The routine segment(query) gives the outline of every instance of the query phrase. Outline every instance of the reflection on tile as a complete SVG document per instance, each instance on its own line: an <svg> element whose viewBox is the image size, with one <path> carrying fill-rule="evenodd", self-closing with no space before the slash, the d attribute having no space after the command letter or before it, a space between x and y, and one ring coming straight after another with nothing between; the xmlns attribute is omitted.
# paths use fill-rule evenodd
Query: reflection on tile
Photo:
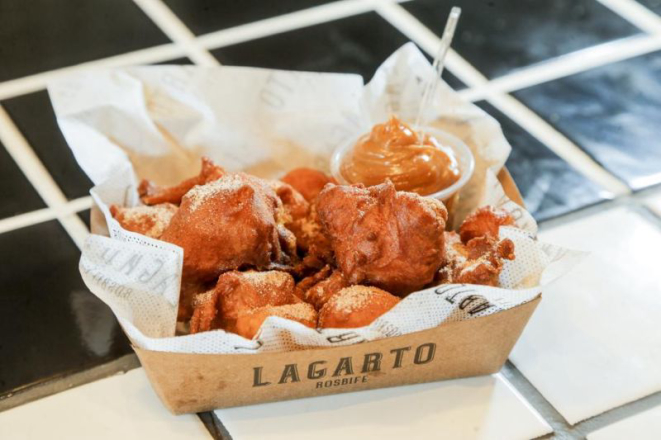
<svg viewBox="0 0 661 440"><path fill-rule="evenodd" d="M3 44L0 48L0 81L11 79L119 54L169 42L167 38L136 4L129 0L69 0L65 2L56 2L49 0L0 2L0 40Z"/></svg>
<svg viewBox="0 0 661 440"><path fill-rule="evenodd" d="M618 440L625 439L648 440L658 440L661 436L661 405L607 426L592 433L587 435L587 440Z"/></svg>
<svg viewBox="0 0 661 440"><path fill-rule="evenodd" d="M0 413L0 437L29 440L48 439L136 439L157 438L163 440L177 439L206 440L211 438L201 421L193 414L175 416L169 413L161 403L152 389L143 370L140 368L124 374L108 378L82 386Z"/></svg>
<svg viewBox="0 0 661 440"><path fill-rule="evenodd" d="M437 34L441 33L451 7L457 5L461 6L462 14L453 45L456 50L483 73L491 78L505 74L514 69L532 64L611 40L636 34L640 31L628 22L594 0L556 0L552 1L538 0L474 0L467 2L458 2L454 0L416 0L402 5Z"/></svg>
<svg viewBox="0 0 661 440"><path fill-rule="evenodd" d="M397 49L408 41L406 37L375 13L368 13L335 21L222 48L212 51L221 63L228 65L263 67L280 69L325 72L354 73L361 74L367 83L379 65Z"/></svg>
<svg viewBox="0 0 661 440"><path fill-rule="evenodd" d="M101 364L129 353L131 348L110 310L87 290L78 271L79 251L56 220L0 234L0 254L4 256L0 269L0 339L0 395L20 387Z"/></svg>
<svg viewBox="0 0 661 440"><path fill-rule="evenodd" d="M661 0L637 0L637 1L653 11L659 14L661 14Z"/></svg>
<svg viewBox="0 0 661 440"><path fill-rule="evenodd" d="M624 180L635 190L661 182L661 129L658 122L661 105L661 51L648 55L612 64L516 92L517 97L564 133L612 173Z"/></svg>
<svg viewBox="0 0 661 440"><path fill-rule="evenodd" d="M42 208L47 207L36 191L32 186L8 152L2 143L0 143L0 218L4 218Z"/></svg>
<svg viewBox="0 0 661 440"><path fill-rule="evenodd" d="M300 439L377 438L382 440L407 438L490 439L516 438L525 439L534 438L552 432L547 424L501 375L495 375L383 389L236 408L217 410L216 414L234 438L269 440L283 439L292 440Z"/></svg>
<svg viewBox="0 0 661 440"><path fill-rule="evenodd" d="M193 32L198 35L288 13L326 3L332 0L282 0L274 1L252 0L231 1L203 0L163 0Z"/></svg>
<svg viewBox="0 0 661 440"><path fill-rule="evenodd" d="M624 208L618 208L547 230L541 234L541 240L570 248L592 252L566 276L545 287L542 301L515 347L510 358L521 372L571 424L661 390L661 335L658 323L661 312L661 286L658 275L658 253L661 248L661 230L639 215Z"/></svg>
<svg viewBox="0 0 661 440"><path fill-rule="evenodd" d="M523 196L527 208L538 221L564 214L611 197L609 193L590 181L553 152L514 122L488 103L481 102L476 104L494 117L500 123L506 137L512 146L512 152L506 164Z"/></svg>
<svg viewBox="0 0 661 440"><path fill-rule="evenodd" d="M10 115L17 126L67 198L72 199L88 195L93 184L78 165L58 126L47 91L41 91L3 101L2 104Z"/></svg>

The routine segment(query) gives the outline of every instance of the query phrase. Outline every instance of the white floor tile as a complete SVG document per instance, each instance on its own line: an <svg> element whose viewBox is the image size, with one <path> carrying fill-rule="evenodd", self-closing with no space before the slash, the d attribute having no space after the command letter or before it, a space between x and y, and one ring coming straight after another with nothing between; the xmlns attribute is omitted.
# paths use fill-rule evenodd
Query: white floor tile
<svg viewBox="0 0 661 440"><path fill-rule="evenodd" d="M531 439L551 432L551 428L501 375L488 376L305 399L246 407L217 410L217 415L234 438L242 440L307 439L323 440L352 439L376 439L383 440L409 438L422 439Z"/></svg>
<svg viewBox="0 0 661 440"><path fill-rule="evenodd" d="M586 436L588 440L618 440L625 439L648 440L657 440L661 438L661 405L648 410L607 426L592 433Z"/></svg>
<svg viewBox="0 0 661 440"><path fill-rule="evenodd" d="M124 440L156 438L160 440L181 439L211 439L210 435L196 415L175 416L170 414L160 402L151 387L142 369L137 369L120 376L115 376L76 388L0 413L0 438L5 439L37 440L46 439L119 439Z"/></svg>
<svg viewBox="0 0 661 440"><path fill-rule="evenodd" d="M648 206L660 216L661 216L661 192L657 192L657 193L645 198L645 201Z"/></svg>
<svg viewBox="0 0 661 440"><path fill-rule="evenodd" d="M592 252L590 256L565 277L545 289L541 302L510 357L515 365L569 422L573 423L657 391L661 390L661 334L658 327L661 316L661 234L658 228L640 216L624 208L618 208L551 229L541 234L541 240Z"/></svg>

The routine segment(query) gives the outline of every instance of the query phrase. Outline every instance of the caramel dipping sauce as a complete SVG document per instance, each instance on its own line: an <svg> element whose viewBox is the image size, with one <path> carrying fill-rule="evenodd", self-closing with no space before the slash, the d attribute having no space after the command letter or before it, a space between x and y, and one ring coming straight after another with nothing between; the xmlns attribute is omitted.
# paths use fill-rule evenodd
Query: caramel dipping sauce
<svg viewBox="0 0 661 440"><path fill-rule="evenodd" d="M425 135L423 139L409 126L393 116L387 123L375 125L370 133L359 139L353 148L342 159L339 172L348 183L362 183L368 186L377 185L390 178L397 190L414 192L424 196L433 194L446 188L457 182L461 176L460 168L452 150L433 137Z"/></svg>

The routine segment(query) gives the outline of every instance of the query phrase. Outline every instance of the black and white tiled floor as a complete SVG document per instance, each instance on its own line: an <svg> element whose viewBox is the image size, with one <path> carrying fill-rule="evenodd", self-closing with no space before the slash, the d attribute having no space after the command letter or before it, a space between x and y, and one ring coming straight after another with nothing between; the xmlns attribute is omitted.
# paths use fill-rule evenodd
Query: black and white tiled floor
<svg viewBox="0 0 661 440"><path fill-rule="evenodd" d="M364 438L367 432L382 438L400 438L404 435L435 438L661 438L661 359L658 317L661 313L661 285L656 270L661 239L661 20L661 3L656 0L473 0L461 2L422 0L399 3L382 0L302 1L112 0L53 2L0 2L0 360L0 438L95 438L103 426L106 438L312 438ZM91 182L79 168L58 129L45 88L48 80L78 69L149 64L247 65L273 68L360 73L368 81L378 63L410 39L432 54L448 10L456 2L464 9L445 77L451 85L499 120L514 150L507 164L529 208L541 223L541 238L594 252L562 282L550 287L504 370L495 376L220 411L210 414L173 417L159 404L140 369L83 385L86 381L129 368L130 346L107 308L86 290L77 272L78 248L88 232Z"/></svg>

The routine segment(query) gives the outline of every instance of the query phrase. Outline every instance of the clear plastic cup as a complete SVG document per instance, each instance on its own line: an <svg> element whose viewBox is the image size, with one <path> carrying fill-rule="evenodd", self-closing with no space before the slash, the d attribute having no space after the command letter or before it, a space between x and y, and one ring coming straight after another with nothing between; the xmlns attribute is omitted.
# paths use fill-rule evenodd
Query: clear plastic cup
<svg viewBox="0 0 661 440"><path fill-rule="evenodd" d="M442 130L432 127L428 127L423 130L425 134L435 138L442 144L452 150L457 161L461 174L460 179L448 187L442 190L425 196L435 198L444 202L451 214L452 208L456 203L459 196L459 192L466 184L470 179L473 173L475 165L474 157L469 147L461 140L455 136ZM364 134L350 139L336 148L331 158L331 175L340 183L345 184L349 184L341 173L341 164L344 157L355 145Z"/></svg>

